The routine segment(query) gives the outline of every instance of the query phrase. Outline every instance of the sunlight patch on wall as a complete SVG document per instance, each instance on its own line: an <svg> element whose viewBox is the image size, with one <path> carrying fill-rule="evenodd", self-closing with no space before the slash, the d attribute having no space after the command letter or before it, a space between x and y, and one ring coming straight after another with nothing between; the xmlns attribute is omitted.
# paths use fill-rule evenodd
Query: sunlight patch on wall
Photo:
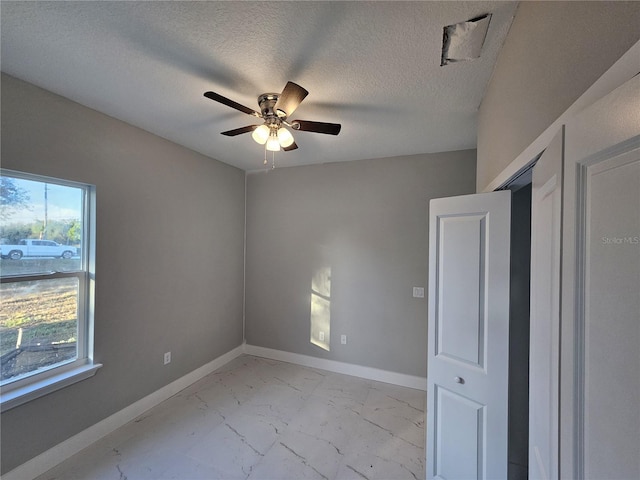
<svg viewBox="0 0 640 480"><path fill-rule="evenodd" d="M331 266L319 268L312 277L311 288L310 329L310 342L315 345L327 351L330 351L330 326L331 322L330 318L331 296Z"/></svg>

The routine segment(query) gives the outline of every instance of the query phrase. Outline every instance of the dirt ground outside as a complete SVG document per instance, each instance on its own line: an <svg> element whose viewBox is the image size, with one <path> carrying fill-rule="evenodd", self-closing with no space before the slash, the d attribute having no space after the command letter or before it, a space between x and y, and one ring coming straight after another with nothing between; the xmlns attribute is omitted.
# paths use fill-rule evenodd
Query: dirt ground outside
<svg viewBox="0 0 640 480"><path fill-rule="evenodd" d="M0 287L0 355L2 359L2 380L46 366L73 358L76 354L78 291L78 282L76 278L55 279L10 283L3 283Z"/></svg>

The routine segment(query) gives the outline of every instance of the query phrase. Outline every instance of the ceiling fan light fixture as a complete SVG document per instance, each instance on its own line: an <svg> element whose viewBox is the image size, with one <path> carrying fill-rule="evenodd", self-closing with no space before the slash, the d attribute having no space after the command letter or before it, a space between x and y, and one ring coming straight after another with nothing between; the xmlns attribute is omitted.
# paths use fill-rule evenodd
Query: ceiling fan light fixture
<svg viewBox="0 0 640 480"><path fill-rule="evenodd" d="M254 130L252 134L252 138L259 144L264 145L268 141L270 134L270 128L266 125L261 125Z"/></svg>
<svg viewBox="0 0 640 480"><path fill-rule="evenodd" d="M277 136L280 146L284 148L288 147L292 145L294 141L294 139L292 135L286 128L282 127L280 128L279 128L277 132Z"/></svg>
<svg viewBox="0 0 640 480"><path fill-rule="evenodd" d="M278 151L280 151L281 148L278 139L277 135L273 134L275 135L270 135L267 141L266 142L266 150L273 151L273 152Z"/></svg>

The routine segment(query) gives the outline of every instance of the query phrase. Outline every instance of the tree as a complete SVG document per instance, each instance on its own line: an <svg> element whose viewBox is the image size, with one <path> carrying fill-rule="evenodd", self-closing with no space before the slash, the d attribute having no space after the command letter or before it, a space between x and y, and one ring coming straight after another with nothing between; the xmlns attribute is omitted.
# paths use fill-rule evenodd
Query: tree
<svg viewBox="0 0 640 480"><path fill-rule="evenodd" d="M81 223L77 220L73 220L67 232L67 244L74 245L78 245L81 240L82 227Z"/></svg>
<svg viewBox="0 0 640 480"><path fill-rule="evenodd" d="M7 244L17 244L22 239L31 238L32 234L32 230L31 226L27 225L19 224L12 224L10 225L5 225L0 227L0 238Z"/></svg>
<svg viewBox="0 0 640 480"><path fill-rule="evenodd" d="M2 176L0 179L0 219L5 220L9 218L18 210L24 208L28 208L30 199L28 193L24 188L20 187L15 184L15 179Z"/></svg>

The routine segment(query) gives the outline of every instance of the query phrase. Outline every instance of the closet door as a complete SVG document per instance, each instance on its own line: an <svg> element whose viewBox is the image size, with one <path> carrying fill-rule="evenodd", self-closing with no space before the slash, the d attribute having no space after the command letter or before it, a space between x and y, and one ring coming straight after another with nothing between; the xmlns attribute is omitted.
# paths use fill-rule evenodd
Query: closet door
<svg viewBox="0 0 640 480"><path fill-rule="evenodd" d="M565 149L563 227L561 364L561 478L620 479L640 478L640 171L640 76L636 76L610 94L583 111L565 126Z"/></svg>
<svg viewBox="0 0 640 480"><path fill-rule="evenodd" d="M427 479L472 480L507 478L507 440L509 333L509 282L511 191L505 191L436 199L430 201L428 360L427 389L427 438L426 443Z"/></svg>
<svg viewBox="0 0 640 480"><path fill-rule="evenodd" d="M531 309L530 324L529 402L529 479L558 479L558 419L559 397L560 303L562 176L564 140L562 129L552 141L534 167L532 178Z"/></svg>

